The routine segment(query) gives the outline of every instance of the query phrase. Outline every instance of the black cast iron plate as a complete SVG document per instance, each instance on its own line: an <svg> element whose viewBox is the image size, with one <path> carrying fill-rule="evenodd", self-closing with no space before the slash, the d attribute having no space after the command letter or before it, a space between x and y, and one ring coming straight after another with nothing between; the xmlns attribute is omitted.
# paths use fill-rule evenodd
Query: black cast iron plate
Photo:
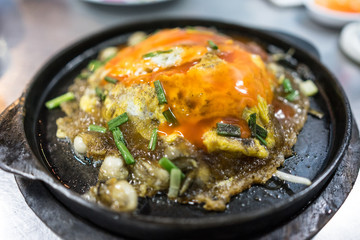
<svg viewBox="0 0 360 240"><path fill-rule="evenodd" d="M320 93L311 99L311 106L325 113L325 117L321 120L310 117L300 135L294 150L297 154L287 160L283 170L315 180L314 184L307 188L294 184L287 184L275 179L264 186L255 186L233 198L225 212L206 212L199 206L186 206L169 202L160 195L150 199L140 199L140 206L137 212L129 216L125 214L117 214L79 199L78 197L69 195L69 191L64 188L59 188L58 184L52 183L50 190L73 211L112 231L142 238L177 237L186 236L195 238L201 236L214 237L218 236L229 237L235 234L254 234L271 229L275 225L287 220L317 195L339 163L350 137L351 115L348 102L340 86L329 72L315 59L296 47L295 58L300 62L307 63L313 70ZM158 28L193 25L215 26L222 32L229 34L234 33L249 37L267 46L272 43L285 51L292 47L291 44L269 36L259 31L221 22L202 20L164 20L160 21L151 21L113 28L78 42L54 57L39 73L34 79L26 94L24 126L27 140L33 152L64 185L79 193L84 192L96 179L96 170L89 166L81 164L75 160L66 142L59 142L55 137L55 119L62 114L60 110L47 111L43 104L46 100L65 92L72 80L87 63L103 47L124 42L129 34L138 30L154 31ZM14 163L15 159L7 161ZM11 142L17 141L11 138Z"/></svg>

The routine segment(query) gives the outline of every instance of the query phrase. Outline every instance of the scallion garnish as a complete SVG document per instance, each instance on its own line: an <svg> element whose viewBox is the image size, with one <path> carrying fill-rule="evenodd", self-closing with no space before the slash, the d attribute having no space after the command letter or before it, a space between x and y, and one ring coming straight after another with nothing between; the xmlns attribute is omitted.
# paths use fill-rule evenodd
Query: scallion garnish
<svg viewBox="0 0 360 240"><path fill-rule="evenodd" d="M45 106L49 109L53 109L59 106L60 106L61 103L69 101L75 99L75 95L71 92L68 92L64 94L48 101L45 104Z"/></svg>
<svg viewBox="0 0 360 240"><path fill-rule="evenodd" d="M208 40L208 44L210 48L214 50L218 50L218 46L211 40Z"/></svg>
<svg viewBox="0 0 360 240"><path fill-rule="evenodd" d="M106 97L106 96L102 89L98 87L96 87L95 90L96 95L100 98L101 101L104 101Z"/></svg>
<svg viewBox="0 0 360 240"><path fill-rule="evenodd" d="M175 116L169 107L167 110L163 112L163 114L166 120L170 123L172 124L170 125L174 125L174 126L178 124L178 122Z"/></svg>
<svg viewBox="0 0 360 240"><path fill-rule="evenodd" d="M119 151L123 157L126 164L134 164L135 162L134 158L133 157L125 145L123 141L123 135L119 128L117 126L116 128L112 130L114 140L117 147Z"/></svg>
<svg viewBox="0 0 360 240"><path fill-rule="evenodd" d="M115 128L128 121L128 116L126 112L120 115L115 118L114 118L107 122L109 129L110 130L112 131Z"/></svg>
<svg viewBox="0 0 360 240"><path fill-rule="evenodd" d="M128 142L126 142L122 132L117 126L116 128L115 128L111 130L114 135L114 131L117 137L117 139L119 139L126 147L127 143Z"/></svg>
<svg viewBox="0 0 360 240"><path fill-rule="evenodd" d="M97 125L89 125L88 127L88 131L93 131L102 133L106 133L107 129L104 127Z"/></svg>
<svg viewBox="0 0 360 240"><path fill-rule="evenodd" d="M173 168L170 172L170 181L168 195L169 198L175 198L178 196L181 183L181 173L180 169Z"/></svg>
<svg viewBox="0 0 360 240"><path fill-rule="evenodd" d="M93 72L97 70L97 69L103 65L103 63L101 61L97 60L94 60L90 61L90 62L87 67L89 71Z"/></svg>
<svg viewBox="0 0 360 240"><path fill-rule="evenodd" d="M290 81L288 78L285 78L282 83L284 90L285 93L289 93L294 91Z"/></svg>
<svg viewBox="0 0 360 240"><path fill-rule="evenodd" d="M158 98L159 104L166 104L167 102L165 92L161 83L158 79L157 81L154 82L155 90Z"/></svg>
<svg viewBox="0 0 360 240"><path fill-rule="evenodd" d="M114 53L112 54L105 59L104 62L105 63L109 62L110 60L114 58L117 54L118 53Z"/></svg>
<svg viewBox="0 0 360 240"><path fill-rule="evenodd" d="M165 157L164 157L159 160L159 165L170 173L172 169L179 169L181 171L177 166L167 158ZM185 175L181 172L181 177L184 178L185 178Z"/></svg>
<svg viewBox="0 0 360 240"><path fill-rule="evenodd" d="M154 151L156 147L157 143L157 133L158 129L156 128L154 129L153 129L152 133L148 147L148 149L151 149L149 150Z"/></svg>
<svg viewBox="0 0 360 240"><path fill-rule="evenodd" d="M252 113L249 118L248 123L250 129L253 137L257 136L256 135L256 125L257 127L256 120L256 113Z"/></svg>
<svg viewBox="0 0 360 240"><path fill-rule="evenodd" d="M303 94L307 96L311 96L315 95L318 91L318 89L314 82L310 80L308 80L301 82L299 85L300 90Z"/></svg>
<svg viewBox="0 0 360 240"><path fill-rule="evenodd" d="M285 78L282 83L285 94L286 93L288 94L284 97L289 101L293 101L299 96L299 92L292 87L291 81L287 78Z"/></svg>
<svg viewBox="0 0 360 240"><path fill-rule="evenodd" d="M256 137L260 142L261 144L267 146L267 144L266 140L262 138L262 137L257 134L256 133Z"/></svg>
<svg viewBox="0 0 360 240"><path fill-rule="evenodd" d="M119 81L117 79L107 76L103 79L106 81L113 84L115 84Z"/></svg>
<svg viewBox="0 0 360 240"><path fill-rule="evenodd" d="M296 100L299 95L299 92L296 90L293 91L287 94L285 98L289 101L293 101Z"/></svg>
<svg viewBox="0 0 360 240"><path fill-rule="evenodd" d="M268 133L266 129L265 129L259 125L257 123L256 128L256 134L261 137L265 139L266 139Z"/></svg>
<svg viewBox="0 0 360 240"><path fill-rule="evenodd" d="M268 131L256 123L256 113L252 113L254 114L251 114L249 120L248 119L248 124L252 134L252 138L253 137L257 138L260 142L262 144L266 146L267 146L266 138L268 133L266 132Z"/></svg>
<svg viewBox="0 0 360 240"><path fill-rule="evenodd" d="M91 75L90 72L86 72L88 71L84 72L83 72L78 75L78 78L85 80L86 79Z"/></svg>
<svg viewBox="0 0 360 240"><path fill-rule="evenodd" d="M234 125L223 123L217 123L217 134L219 135L226 136L241 137L241 132L239 127Z"/></svg>
<svg viewBox="0 0 360 240"><path fill-rule="evenodd" d="M150 52L146 54L145 54L141 57L145 58L149 58L157 56L157 55L169 53L173 51L174 50L171 49L167 50L160 50L152 52Z"/></svg>

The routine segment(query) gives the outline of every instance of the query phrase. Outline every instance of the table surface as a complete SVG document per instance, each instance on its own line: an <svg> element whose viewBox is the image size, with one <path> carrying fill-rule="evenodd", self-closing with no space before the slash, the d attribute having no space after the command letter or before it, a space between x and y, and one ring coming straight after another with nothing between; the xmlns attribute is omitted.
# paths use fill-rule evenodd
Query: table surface
<svg viewBox="0 0 360 240"><path fill-rule="evenodd" d="M149 5L141 7L123 7L105 6L88 3L78 0L0 0L0 112L8 105L19 97L29 81L48 59L63 48L84 37L108 27L144 18L148 19L162 17L199 17L223 20L249 26L280 30L294 35L309 41L319 50L323 64L333 72L342 84L349 99L357 123L359 126L360 112L360 65L353 63L343 55L338 46L340 30L324 27L312 21L303 7L281 8L275 6L264 0L228 0L224 1L210 0L175 0L160 4ZM38 218L26 204L23 197L18 189L13 175L0 171L0 231L3 239L39 239L45 237L50 240L59 238ZM360 235L360 220L358 216L360 212L360 179L355 182L354 188L341 208L330 221L313 239L319 240L324 239L358 239Z"/></svg>

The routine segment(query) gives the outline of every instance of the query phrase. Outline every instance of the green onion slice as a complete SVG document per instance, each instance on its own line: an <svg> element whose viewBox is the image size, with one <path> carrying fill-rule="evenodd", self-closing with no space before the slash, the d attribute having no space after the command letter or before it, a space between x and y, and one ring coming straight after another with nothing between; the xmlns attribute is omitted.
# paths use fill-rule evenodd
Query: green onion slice
<svg viewBox="0 0 360 240"><path fill-rule="evenodd" d="M117 117L112 119L109 121L108 122L108 126L111 131L122 124L128 121L128 116L126 112L122 114Z"/></svg>
<svg viewBox="0 0 360 240"><path fill-rule="evenodd" d="M300 83L299 87L301 92L305 95L307 96L311 96L315 95L318 91L318 89L314 82L310 80L306 80L306 81Z"/></svg>
<svg viewBox="0 0 360 240"><path fill-rule="evenodd" d="M60 106L61 103L69 101L75 99L75 95L71 92L68 92L64 94L48 101L45 104L45 106L49 109L53 109L59 106Z"/></svg>
<svg viewBox="0 0 360 240"><path fill-rule="evenodd" d="M158 98L159 104L166 104L167 102L165 92L163 88L162 83L158 80L154 82L155 90Z"/></svg>
<svg viewBox="0 0 360 240"><path fill-rule="evenodd" d="M106 81L113 84L115 84L119 81L117 79L107 76L103 79Z"/></svg>
<svg viewBox="0 0 360 240"><path fill-rule="evenodd" d="M287 94L285 98L289 101L291 102L297 99L299 95L299 93L296 89L295 91L293 91L288 94Z"/></svg>
<svg viewBox="0 0 360 240"><path fill-rule="evenodd" d="M126 146L127 144L127 142L126 142L122 132L117 126L116 128L112 130L113 135L115 131L117 138L118 139Z"/></svg>
<svg viewBox="0 0 360 240"><path fill-rule="evenodd" d="M167 110L163 112L163 114L166 119L170 124L176 126L174 125L178 125L178 122L175 116L169 107Z"/></svg>
<svg viewBox="0 0 360 240"><path fill-rule="evenodd" d="M159 165L170 173L172 169L179 169L181 171L177 166L167 158L165 157L164 157L159 160ZM181 172L181 177L184 178L185 178L185 175Z"/></svg>
<svg viewBox="0 0 360 240"><path fill-rule="evenodd" d="M252 134L252 137L254 137L258 139L262 145L263 145L267 146L267 142L265 140L267 136L268 133L267 130L262 127L256 123L256 113L252 113L254 114L251 114L249 120L248 119L248 124Z"/></svg>
<svg viewBox="0 0 360 240"><path fill-rule="evenodd" d="M266 139L268 133L266 129L265 129L259 125L257 123L256 128L256 134L262 138Z"/></svg>
<svg viewBox="0 0 360 240"><path fill-rule="evenodd" d="M148 147L148 149L151 149L149 150L154 151L156 147L157 143L157 133L158 129L156 128L154 129L153 129L152 133Z"/></svg>
<svg viewBox="0 0 360 240"><path fill-rule="evenodd" d="M103 65L103 63L101 61L97 60L94 60L90 61L90 62L87 67L89 71L93 72L97 70L97 69Z"/></svg>
<svg viewBox="0 0 360 240"><path fill-rule="evenodd" d="M217 134L219 135L226 136L241 137L241 132L239 127L234 125L223 123L217 123Z"/></svg>
<svg viewBox="0 0 360 240"><path fill-rule="evenodd" d="M87 72L84 72L80 73L77 77L83 80L87 79L91 74L92 73L85 71Z"/></svg>
<svg viewBox="0 0 360 240"><path fill-rule="evenodd" d="M210 48L214 50L218 50L218 46L211 40L208 40L208 44Z"/></svg>
<svg viewBox="0 0 360 240"><path fill-rule="evenodd" d="M96 95L99 97L101 101L104 101L106 97L106 95L101 88L97 87L96 86L95 91Z"/></svg>
<svg viewBox="0 0 360 240"><path fill-rule="evenodd" d="M267 143L264 138L263 138L257 134L256 133L256 137L260 142L261 144L267 146Z"/></svg>
<svg viewBox="0 0 360 240"><path fill-rule="evenodd" d="M88 130L89 131L93 131L102 133L106 133L107 129L104 127L97 125L89 125Z"/></svg>
<svg viewBox="0 0 360 240"><path fill-rule="evenodd" d="M181 183L181 172L179 169L173 168L170 172L170 181L168 195L169 198L175 198L178 196Z"/></svg>
<svg viewBox="0 0 360 240"><path fill-rule="evenodd" d="M252 113L250 116L249 121L248 119L248 124L250 129L252 133L252 136L255 137L256 133L257 124L256 123L256 113Z"/></svg>
<svg viewBox="0 0 360 240"><path fill-rule="evenodd" d="M123 141L123 135L119 128L117 126L116 128L112 130L114 140L117 147L119 151L123 157L127 165L128 164L134 164L135 162L134 158L133 157L125 145Z"/></svg>
<svg viewBox="0 0 360 240"><path fill-rule="evenodd" d="M290 81L288 78L285 78L283 81L282 86L283 84L284 91L285 93L289 93L294 91Z"/></svg>
<svg viewBox="0 0 360 240"><path fill-rule="evenodd" d="M117 55L117 53L113 53L115 54L112 54L104 60L104 63L106 63L110 61L112 59Z"/></svg>
<svg viewBox="0 0 360 240"><path fill-rule="evenodd" d="M161 54L164 54L169 53L173 51L174 50L171 49L167 50L162 50L151 52L148 53L143 55L142 57L145 58L149 58L157 56Z"/></svg>

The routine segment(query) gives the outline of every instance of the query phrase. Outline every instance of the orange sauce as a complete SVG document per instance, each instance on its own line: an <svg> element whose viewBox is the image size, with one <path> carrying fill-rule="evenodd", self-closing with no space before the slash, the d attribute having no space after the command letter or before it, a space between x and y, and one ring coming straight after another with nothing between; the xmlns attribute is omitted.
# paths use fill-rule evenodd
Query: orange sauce
<svg viewBox="0 0 360 240"><path fill-rule="evenodd" d="M264 98L268 103L272 102L273 94L271 90L271 86L274 76L268 72L264 66L260 66L254 62L252 54L243 49L240 44L228 37L209 31L204 31L176 29L162 30L152 35L142 42L135 46L125 48L105 66L109 72L109 76L116 78L127 86L140 83L147 83L152 85L153 81L160 80L164 88L168 104L180 124L174 127L167 123L161 124L159 128L160 133L167 134L178 133L198 147L203 147L202 137L205 132L215 127L217 122L223 122L238 125L241 130L243 139L251 136L246 121L241 118L244 107L254 107L258 102L258 95ZM177 47L182 49L181 56L174 66L166 67L158 65L149 58L143 58L144 54L160 50L165 51ZM207 43L210 39L218 46L218 50L212 50ZM212 59L206 61L205 53ZM139 69L145 69L139 73Z"/></svg>
<svg viewBox="0 0 360 240"><path fill-rule="evenodd" d="M360 0L315 0L315 3L319 5L332 10L350 13L360 13Z"/></svg>

